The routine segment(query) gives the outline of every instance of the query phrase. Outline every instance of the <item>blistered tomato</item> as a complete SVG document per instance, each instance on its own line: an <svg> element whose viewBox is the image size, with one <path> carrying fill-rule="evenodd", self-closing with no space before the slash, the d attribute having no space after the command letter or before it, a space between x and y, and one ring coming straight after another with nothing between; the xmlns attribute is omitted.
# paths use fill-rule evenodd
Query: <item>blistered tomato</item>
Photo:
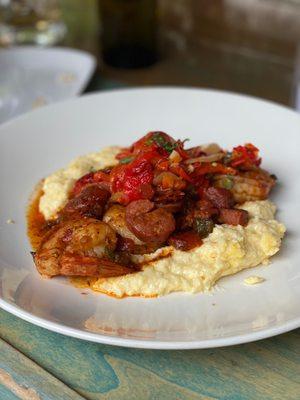
<svg viewBox="0 0 300 400"><path fill-rule="evenodd" d="M111 175L112 193L121 193L120 202L127 203L134 200L143 199L148 199L152 197L154 192L151 185L153 181L153 167L150 161L152 157L149 152L138 157L128 165L118 165L112 170Z"/></svg>

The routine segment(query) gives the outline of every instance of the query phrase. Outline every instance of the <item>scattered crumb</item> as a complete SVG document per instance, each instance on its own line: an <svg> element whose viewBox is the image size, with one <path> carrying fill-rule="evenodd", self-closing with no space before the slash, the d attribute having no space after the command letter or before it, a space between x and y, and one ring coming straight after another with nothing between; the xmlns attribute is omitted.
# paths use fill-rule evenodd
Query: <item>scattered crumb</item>
<svg viewBox="0 0 300 400"><path fill-rule="evenodd" d="M69 84L75 81L76 79L76 75L70 72L63 72L58 76L58 80L63 83L68 84Z"/></svg>
<svg viewBox="0 0 300 400"><path fill-rule="evenodd" d="M216 304L217 303L212 303L212 306L215 306Z"/></svg>
<svg viewBox="0 0 300 400"><path fill-rule="evenodd" d="M34 109L42 106L47 104L47 103L46 99L42 96L38 96L32 103L32 108Z"/></svg>
<svg viewBox="0 0 300 400"><path fill-rule="evenodd" d="M15 224L15 221L12 219L7 219L6 223L9 224Z"/></svg>
<svg viewBox="0 0 300 400"><path fill-rule="evenodd" d="M253 285L261 283L265 281L265 278L258 276L251 276L244 279L244 284L249 285Z"/></svg>

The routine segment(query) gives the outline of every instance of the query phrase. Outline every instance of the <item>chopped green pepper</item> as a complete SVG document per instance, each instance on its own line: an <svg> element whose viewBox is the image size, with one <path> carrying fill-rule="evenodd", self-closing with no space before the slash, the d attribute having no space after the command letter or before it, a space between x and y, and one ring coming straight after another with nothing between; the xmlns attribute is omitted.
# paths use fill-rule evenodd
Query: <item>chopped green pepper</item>
<svg viewBox="0 0 300 400"><path fill-rule="evenodd" d="M224 188L228 190L232 189L234 185L234 183L231 177L227 176L223 176L225 177L220 180L220 185L221 183L222 188Z"/></svg>
<svg viewBox="0 0 300 400"><path fill-rule="evenodd" d="M104 252L105 256L111 261L114 261L115 259L115 254L112 250L107 247L105 247Z"/></svg>
<svg viewBox="0 0 300 400"><path fill-rule="evenodd" d="M223 162L225 165L229 165L232 160L232 152L227 152L223 159Z"/></svg>
<svg viewBox="0 0 300 400"><path fill-rule="evenodd" d="M195 218L193 225L193 229L197 232L200 237L203 238L207 237L213 230L214 226L214 222L211 219L207 218Z"/></svg>

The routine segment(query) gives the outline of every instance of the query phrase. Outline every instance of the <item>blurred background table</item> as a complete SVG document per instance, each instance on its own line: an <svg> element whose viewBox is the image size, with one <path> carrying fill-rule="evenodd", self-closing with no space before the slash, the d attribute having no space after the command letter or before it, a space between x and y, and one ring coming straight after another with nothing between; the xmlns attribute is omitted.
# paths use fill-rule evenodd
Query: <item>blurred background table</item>
<svg viewBox="0 0 300 400"><path fill-rule="evenodd" d="M99 61L99 68L88 90L105 89L116 83L126 85L182 85L214 88L233 91L261 97L291 106L295 103L296 86L299 75L300 13L300 0L158 0L159 36L160 61L151 67L137 70L121 70L102 65L100 55L100 30L97 5L96 0L62 0L63 12L69 32L64 45L83 49L95 54Z"/></svg>
<svg viewBox="0 0 300 400"><path fill-rule="evenodd" d="M160 351L129 349L84 342L53 333L32 325L0 310L0 379L0 400L18 399L112 399L226 399L230 400L253 399L279 399L298 400L300 396L300 330L295 331L255 343L226 348L191 351ZM293 107L295 103L299 65L298 48L300 41L300 0L158 0L160 28L159 35L160 61L149 68L133 70L115 69L101 64L97 2L93 0L62 0L61 3L68 33L63 45L82 49L93 53L99 61L98 68L87 88L88 92L118 87L165 84L215 88L239 92L264 98Z"/></svg>

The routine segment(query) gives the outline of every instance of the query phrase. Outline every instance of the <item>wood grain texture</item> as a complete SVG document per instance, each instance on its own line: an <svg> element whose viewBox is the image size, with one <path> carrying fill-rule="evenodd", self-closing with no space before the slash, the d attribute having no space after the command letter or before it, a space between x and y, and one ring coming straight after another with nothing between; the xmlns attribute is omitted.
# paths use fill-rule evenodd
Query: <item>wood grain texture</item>
<svg viewBox="0 0 300 400"><path fill-rule="evenodd" d="M300 330L295 331L266 340L238 346L217 349L182 351L162 351L120 348L81 341L48 331L25 322L3 311L0 311L0 336L23 353L85 398L93 400L104 399L143 399L147 400L158 399L200 399L255 400L259 399L274 400L298 400L300 392Z"/></svg>
<svg viewBox="0 0 300 400"><path fill-rule="evenodd" d="M0 384L0 399L3 400L20 400L19 397L17 397L9 390L4 386Z"/></svg>
<svg viewBox="0 0 300 400"><path fill-rule="evenodd" d="M5 388L6 392L10 392L23 400L41 400L45 399L54 400L61 398L65 400L84 400L84 398L68 387L21 353L4 341L0 339L0 382L2 386L3 396L4 398Z"/></svg>

